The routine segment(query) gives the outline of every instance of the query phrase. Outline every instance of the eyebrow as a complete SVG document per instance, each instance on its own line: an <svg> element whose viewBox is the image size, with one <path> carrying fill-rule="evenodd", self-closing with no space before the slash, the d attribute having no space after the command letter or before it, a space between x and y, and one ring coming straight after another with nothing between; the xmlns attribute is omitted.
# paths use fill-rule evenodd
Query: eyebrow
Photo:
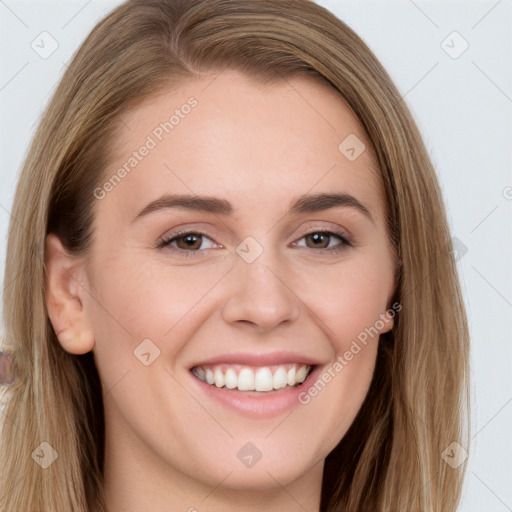
<svg viewBox="0 0 512 512"><path fill-rule="evenodd" d="M146 205L136 216L132 222L151 213L163 210L175 208L179 208L196 211L206 212L228 216L233 213L234 209L232 205L226 200L210 196L198 195L180 195L166 194ZM373 219L369 209L353 196L345 193L321 193L312 195L302 195L292 201L289 208L289 212L293 214L310 213L321 211L337 207L349 207L359 210L373 222Z"/></svg>

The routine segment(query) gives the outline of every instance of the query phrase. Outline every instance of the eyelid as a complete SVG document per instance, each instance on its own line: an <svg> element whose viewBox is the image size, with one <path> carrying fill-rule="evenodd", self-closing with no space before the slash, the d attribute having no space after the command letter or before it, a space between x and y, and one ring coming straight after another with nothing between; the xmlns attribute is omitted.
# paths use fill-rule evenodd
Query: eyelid
<svg viewBox="0 0 512 512"><path fill-rule="evenodd" d="M335 235L341 239L348 244L352 245L352 236L345 230L341 228L332 228L324 226L322 227L317 227L313 226L306 229L301 236L296 239L297 240L314 233L325 233Z"/></svg>
<svg viewBox="0 0 512 512"><path fill-rule="evenodd" d="M220 248L223 248L223 246L215 241L209 234L205 232L200 229L183 229L183 230L172 232L169 234L164 235L159 239L157 241L155 245L156 248L164 248L170 246L170 244L174 239L193 234L202 236L209 239ZM176 249L177 251L184 252L203 252L201 251L188 251L184 249Z"/></svg>
<svg viewBox="0 0 512 512"><path fill-rule="evenodd" d="M317 254L325 256L334 255L338 255L350 248L354 247L354 245L349 237L345 234L332 229L321 228L319 229L311 229L298 238L292 243L293 245ZM305 246L297 246L298 242L308 236L317 233L328 234L331 237L337 237L341 242L333 247L319 248L313 248Z"/></svg>

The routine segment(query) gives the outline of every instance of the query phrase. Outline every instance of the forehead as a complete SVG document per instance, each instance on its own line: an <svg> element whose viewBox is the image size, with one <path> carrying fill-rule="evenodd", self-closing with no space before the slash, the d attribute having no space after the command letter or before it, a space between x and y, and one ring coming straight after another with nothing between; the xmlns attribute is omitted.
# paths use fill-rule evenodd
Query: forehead
<svg viewBox="0 0 512 512"><path fill-rule="evenodd" d="M110 190L109 200L134 207L152 199L165 192L219 195L230 198L230 202L261 209L262 197L274 204L286 196L293 197L311 192L340 191L358 196L363 200L380 203L380 179L369 141L356 117L338 92L328 85L310 78L283 79L269 84L258 83L239 72L226 70L181 85L147 100L122 118L105 179L118 174L123 175Z"/></svg>

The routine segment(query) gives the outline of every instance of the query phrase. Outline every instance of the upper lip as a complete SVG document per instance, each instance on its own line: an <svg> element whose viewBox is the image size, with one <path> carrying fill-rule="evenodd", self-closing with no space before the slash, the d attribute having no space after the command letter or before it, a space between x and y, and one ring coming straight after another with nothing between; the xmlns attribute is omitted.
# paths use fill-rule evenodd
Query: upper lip
<svg viewBox="0 0 512 512"><path fill-rule="evenodd" d="M230 353L218 355L195 363L192 367L220 364L237 364L251 366L269 366L289 363L294 364L303 364L313 366L320 364L320 362L312 357L288 351L278 351L280 352L257 353Z"/></svg>

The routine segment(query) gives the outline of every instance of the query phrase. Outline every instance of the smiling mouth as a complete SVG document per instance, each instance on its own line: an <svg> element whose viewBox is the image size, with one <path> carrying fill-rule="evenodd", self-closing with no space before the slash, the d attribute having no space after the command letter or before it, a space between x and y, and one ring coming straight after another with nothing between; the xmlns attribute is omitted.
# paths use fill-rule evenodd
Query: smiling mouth
<svg viewBox="0 0 512 512"><path fill-rule="evenodd" d="M193 367L191 371L194 376L203 382L218 388L225 388L229 390L267 392L289 388L297 387L305 381L315 366L291 363L271 366L254 366L230 364L203 365Z"/></svg>

